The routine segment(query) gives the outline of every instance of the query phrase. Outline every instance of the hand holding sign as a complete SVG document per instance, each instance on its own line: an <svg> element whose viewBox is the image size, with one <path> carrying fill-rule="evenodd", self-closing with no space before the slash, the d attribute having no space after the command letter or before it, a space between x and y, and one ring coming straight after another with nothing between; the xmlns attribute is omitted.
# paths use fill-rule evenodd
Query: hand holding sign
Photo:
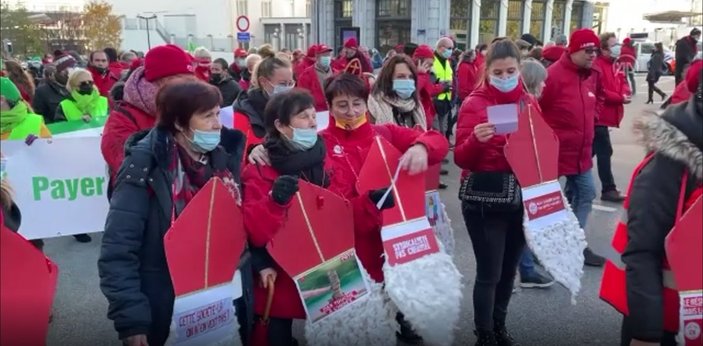
<svg viewBox="0 0 703 346"><path fill-rule="evenodd" d="M415 175L422 172L426 171L428 166L428 154L427 150L424 145L420 144L415 144L414 146L410 147L400 159L399 167L403 169L408 171L409 175ZM397 172L396 175L397 178Z"/></svg>
<svg viewBox="0 0 703 346"><path fill-rule="evenodd" d="M495 134L502 135L513 133L518 130L518 109L517 104L501 104L503 105L498 105L487 107L488 123L495 125Z"/></svg>

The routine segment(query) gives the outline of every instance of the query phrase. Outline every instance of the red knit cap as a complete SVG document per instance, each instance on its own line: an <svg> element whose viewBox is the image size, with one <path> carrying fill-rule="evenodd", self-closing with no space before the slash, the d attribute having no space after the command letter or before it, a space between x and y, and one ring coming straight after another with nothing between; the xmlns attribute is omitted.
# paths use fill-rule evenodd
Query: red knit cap
<svg viewBox="0 0 703 346"><path fill-rule="evenodd" d="M625 37L627 38L623 39L623 45L629 46L631 42L631 38L629 37Z"/></svg>
<svg viewBox="0 0 703 346"><path fill-rule="evenodd" d="M425 59L434 58L434 54L432 48L427 45L422 44L424 45L419 45L415 50L414 54L413 55L413 59Z"/></svg>
<svg viewBox="0 0 703 346"><path fill-rule="evenodd" d="M248 51L242 48L237 48L234 52L235 59L236 58L244 58L248 56Z"/></svg>
<svg viewBox="0 0 703 346"><path fill-rule="evenodd" d="M145 77L147 81L152 82L162 78L180 74L192 74L194 69L192 62L192 58L182 49L178 46L169 44L156 47L148 51L144 60Z"/></svg>
<svg viewBox="0 0 703 346"><path fill-rule="evenodd" d="M594 47L598 48L600 44L600 41L597 35L591 29L583 28L585 29L580 29L572 33L569 42L569 53L572 54L579 51L590 47Z"/></svg>
<svg viewBox="0 0 703 346"><path fill-rule="evenodd" d="M334 51L333 50L333 49L324 44L319 44L321 45L318 45L315 51L316 54L322 54L330 52Z"/></svg>
<svg viewBox="0 0 703 346"><path fill-rule="evenodd" d="M312 44L308 49L306 53L306 56L310 58L315 58L317 50L318 45L316 44Z"/></svg>
<svg viewBox="0 0 703 346"><path fill-rule="evenodd" d="M354 49L358 48L358 41L355 39L357 38L351 37L353 38L349 38L344 44L344 48L354 48Z"/></svg>
<svg viewBox="0 0 703 346"><path fill-rule="evenodd" d="M703 60L696 60L692 63L691 63L687 72L685 79L688 90L692 93L695 93L701 79L701 75L703 71Z"/></svg>

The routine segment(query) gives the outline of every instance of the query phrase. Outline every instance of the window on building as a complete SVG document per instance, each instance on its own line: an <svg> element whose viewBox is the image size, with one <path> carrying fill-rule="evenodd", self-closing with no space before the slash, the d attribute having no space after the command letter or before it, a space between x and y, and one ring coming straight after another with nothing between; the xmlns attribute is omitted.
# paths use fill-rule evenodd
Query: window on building
<svg viewBox="0 0 703 346"><path fill-rule="evenodd" d="M306 14L305 16L309 18L312 17L312 0L306 0Z"/></svg>
<svg viewBox="0 0 703 346"><path fill-rule="evenodd" d="M570 33L582 27L583 7L585 3L578 1L580 2L574 2L572 8L571 15L570 32L566 35L570 35Z"/></svg>
<svg viewBox="0 0 703 346"><path fill-rule="evenodd" d="M353 0L335 0L334 5L334 40L335 48L341 46L343 42L340 42L340 29L344 27L352 27L352 10Z"/></svg>
<svg viewBox="0 0 703 346"><path fill-rule="evenodd" d="M237 13L240 15L248 15L248 1L246 0L237 0Z"/></svg>
<svg viewBox="0 0 703 346"><path fill-rule="evenodd" d="M542 37L544 28L545 10L546 10L544 0L533 0L532 5L531 15L530 34L536 37L540 40L542 40Z"/></svg>
<svg viewBox="0 0 703 346"><path fill-rule="evenodd" d="M481 10L479 28L479 43L489 43L497 36L498 30L499 7L500 5L499 0L484 0L481 4Z"/></svg>
<svg viewBox="0 0 703 346"><path fill-rule="evenodd" d="M262 0L261 7L262 5L261 13L261 17L266 18L272 17L272 4L271 0Z"/></svg>
<svg viewBox="0 0 703 346"><path fill-rule="evenodd" d="M459 49L465 50L468 45L469 25L470 20L471 4L471 0L451 0L450 15L450 30L456 39L456 43Z"/></svg>
<svg viewBox="0 0 703 346"><path fill-rule="evenodd" d="M514 38L519 38L522 34L522 26L523 8L523 4L521 0L509 0L508 5L508 9L506 29L506 36Z"/></svg>
<svg viewBox="0 0 703 346"><path fill-rule="evenodd" d="M558 35L563 33L566 5L565 0L555 0L554 3L552 15L552 27L550 28L551 32L551 41ZM568 33L565 34L568 35Z"/></svg>
<svg viewBox="0 0 703 346"><path fill-rule="evenodd" d="M411 38L411 0L378 0L376 10L376 47L384 54L398 44L410 42Z"/></svg>

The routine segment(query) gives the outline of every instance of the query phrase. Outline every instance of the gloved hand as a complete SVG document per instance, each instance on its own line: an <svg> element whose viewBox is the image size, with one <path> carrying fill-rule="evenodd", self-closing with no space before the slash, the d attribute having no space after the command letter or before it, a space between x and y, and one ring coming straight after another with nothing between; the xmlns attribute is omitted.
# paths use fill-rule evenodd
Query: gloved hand
<svg viewBox="0 0 703 346"><path fill-rule="evenodd" d="M288 175L284 175L277 178L273 185L271 196L274 201L275 202L280 205L285 205L289 203L293 196L298 190L298 178Z"/></svg>
<svg viewBox="0 0 703 346"><path fill-rule="evenodd" d="M390 187L380 189L376 190L369 191L369 198L376 206L385 193ZM380 210L383 210L395 207L394 195L391 191L388 195L381 207Z"/></svg>

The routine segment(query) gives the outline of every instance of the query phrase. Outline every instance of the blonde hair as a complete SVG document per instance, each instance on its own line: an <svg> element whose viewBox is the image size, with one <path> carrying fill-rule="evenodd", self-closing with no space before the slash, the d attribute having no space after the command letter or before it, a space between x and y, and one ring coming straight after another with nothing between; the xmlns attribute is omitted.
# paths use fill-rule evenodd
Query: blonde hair
<svg viewBox="0 0 703 346"><path fill-rule="evenodd" d="M274 57L276 53L272 46L269 44L265 44L261 46L259 46L257 54L258 54L264 59L271 57Z"/></svg>
<svg viewBox="0 0 703 346"><path fill-rule="evenodd" d="M69 75L66 87L69 92L71 92L78 89L79 85L80 85L79 80L83 77L88 77L92 82L93 80L92 74L86 70L81 68L77 68L72 71Z"/></svg>
<svg viewBox="0 0 703 346"><path fill-rule="evenodd" d="M261 62L262 58L260 55L256 54L252 54L248 55L245 61L248 70L252 71L251 74L250 82L251 86L256 87L258 87L258 82L256 79L256 73L258 65Z"/></svg>
<svg viewBox="0 0 703 346"><path fill-rule="evenodd" d="M532 58L526 58L521 64L520 71L522 78L529 93L537 97L541 95L542 83L547 79L547 71L542 63Z"/></svg>
<svg viewBox="0 0 703 346"><path fill-rule="evenodd" d="M193 51L193 56L196 58L207 58L211 59L212 57L210 51L206 48L201 46L201 47L196 48L194 52Z"/></svg>
<svg viewBox="0 0 703 346"><path fill-rule="evenodd" d="M260 86L257 80L261 77L268 79L272 77L276 69L283 68L292 69L292 65L289 59L275 55L268 57L264 57L256 66L252 75L251 80L257 82L253 84L255 88L259 88Z"/></svg>
<svg viewBox="0 0 703 346"><path fill-rule="evenodd" d="M12 198L13 191L6 179L4 179L0 181L0 203L5 210L10 210L13 201Z"/></svg>

